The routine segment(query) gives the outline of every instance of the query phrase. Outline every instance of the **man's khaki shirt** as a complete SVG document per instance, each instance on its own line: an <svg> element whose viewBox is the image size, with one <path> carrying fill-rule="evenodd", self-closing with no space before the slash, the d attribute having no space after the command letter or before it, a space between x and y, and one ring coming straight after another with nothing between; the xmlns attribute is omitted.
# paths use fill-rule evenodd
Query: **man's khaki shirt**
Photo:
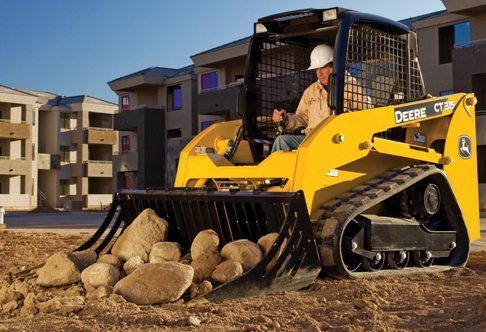
<svg viewBox="0 0 486 332"><path fill-rule="evenodd" d="M287 113L287 119L285 125L286 130L293 130L299 128L306 128L305 133L310 131L331 114L331 110L328 105L328 93L317 80L305 90L300 101L295 114ZM371 107L371 103L369 99L363 92L361 87L357 84L356 79L348 75L347 82L352 84L345 84L345 91L344 95L345 105L345 111L366 109Z"/></svg>

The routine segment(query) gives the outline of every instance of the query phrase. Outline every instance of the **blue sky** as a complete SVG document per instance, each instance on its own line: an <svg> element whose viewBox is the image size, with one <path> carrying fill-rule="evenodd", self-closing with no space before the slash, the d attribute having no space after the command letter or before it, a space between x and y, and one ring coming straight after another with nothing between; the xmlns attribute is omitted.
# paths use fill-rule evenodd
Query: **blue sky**
<svg viewBox="0 0 486 332"><path fill-rule="evenodd" d="M323 8L339 6L376 14L397 20L445 9L440 0L417 0L401 1L381 0L313 1L279 0L208 0L204 1L122 0L0 0L0 84L14 87L46 91L68 96L86 94L116 102L116 96L109 88L106 82L121 76L152 66L179 68L191 64L190 55L251 35L254 21L261 17L280 12L304 8Z"/></svg>

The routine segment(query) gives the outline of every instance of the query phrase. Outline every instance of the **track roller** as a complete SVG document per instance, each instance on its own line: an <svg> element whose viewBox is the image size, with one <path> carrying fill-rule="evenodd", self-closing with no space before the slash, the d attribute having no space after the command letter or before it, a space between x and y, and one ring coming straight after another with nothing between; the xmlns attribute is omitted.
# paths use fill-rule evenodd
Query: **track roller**
<svg viewBox="0 0 486 332"><path fill-rule="evenodd" d="M428 267L432 265L434 258L433 260L432 254L428 251L414 251L412 256L414 264L417 267Z"/></svg>
<svg viewBox="0 0 486 332"><path fill-rule="evenodd" d="M369 258L365 257L362 258L362 264L364 269L370 272L380 271L383 267L385 262L385 254L382 252L378 252L373 258Z"/></svg>
<svg viewBox="0 0 486 332"><path fill-rule="evenodd" d="M387 263L390 268L399 270L404 268L408 265L409 259L409 255L407 251L401 250L399 251L394 251L386 252L386 259Z"/></svg>

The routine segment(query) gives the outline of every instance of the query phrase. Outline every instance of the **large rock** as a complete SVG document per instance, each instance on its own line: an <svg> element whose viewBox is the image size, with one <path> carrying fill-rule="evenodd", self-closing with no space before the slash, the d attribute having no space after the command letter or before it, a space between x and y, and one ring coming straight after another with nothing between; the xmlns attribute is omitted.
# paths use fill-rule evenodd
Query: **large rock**
<svg viewBox="0 0 486 332"><path fill-rule="evenodd" d="M269 252L277 238L278 237L278 233L270 233L261 237L257 242L258 246L260 247L262 252L264 256Z"/></svg>
<svg viewBox="0 0 486 332"><path fill-rule="evenodd" d="M136 256L131 258L123 265L123 268L127 275L131 274L134 271L140 266L145 264L145 262L140 256Z"/></svg>
<svg viewBox="0 0 486 332"><path fill-rule="evenodd" d="M179 261L181 258L181 248L179 244L175 242L161 242L154 244L151 250L149 257L149 263L157 263L167 261Z"/></svg>
<svg viewBox="0 0 486 332"><path fill-rule="evenodd" d="M110 254L105 254L101 256L100 256L97 262L100 263L104 263L112 265L118 268L119 268L123 265L121 260L117 256Z"/></svg>
<svg viewBox="0 0 486 332"><path fill-rule="evenodd" d="M116 241L111 250L112 254L126 261L132 257L139 256L145 261L148 261L151 248L155 243L165 241L168 233L168 223L165 219L161 218L151 209L144 209L118 239Z"/></svg>
<svg viewBox="0 0 486 332"><path fill-rule="evenodd" d="M231 260L227 260L218 265L212 274L212 279L220 283L225 283L230 281L242 275L244 271L242 265L238 262Z"/></svg>
<svg viewBox="0 0 486 332"><path fill-rule="evenodd" d="M163 262L161 263L155 263L145 264L117 283L114 288L114 292L123 296L126 300L140 305L147 304L156 304L172 302L180 298L185 291L190 287L193 278L194 272L192 267L176 262Z"/></svg>
<svg viewBox="0 0 486 332"><path fill-rule="evenodd" d="M86 249L88 250L74 252L72 253L74 257L76 257L78 261L75 263L78 263L78 267L80 271L84 270L87 267L93 264L97 261L98 257L97 252L92 249Z"/></svg>
<svg viewBox="0 0 486 332"><path fill-rule="evenodd" d="M218 234L214 231L210 229L204 230L198 233L194 239L191 246L191 254L192 260L196 260L199 256L208 251L212 251L216 252L218 250L219 242L219 238Z"/></svg>
<svg viewBox="0 0 486 332"><path fill-rule="evenodd" d="M51 256L47 261L43 267L38 270L38 277L36 283L39 285L48 287L69 285L80 281L80 272L76 264L77 260L78 259L71 254L58 252Z"/></svg>
<svg viewBox="0 0 486 332"><path fill-rule="evenodd" d="M257 243L261 250L263 254L263 256L267 255L268 253L272 248L278 236L278 233L270 233L261 237L257 242ZM281 254L283 252L286 245L286 239L284 239L284 240L278 251L273 259L268 264L266 268L268 270L272 268L276 263L277 260Z"/></svg>
<svg viewBox="0 0 486 332"><path fill-rule="evenodd" d="M207 250L191 262L191 266L193 267L194 271L194 277L193 281L196 283L200 283L205 280L210 280L213 272L218 265L222 262L221 256L215 251L211 250Z"/></svg>
<svg viewBox="0 0 486 332"><path fill-rule="evenodd" d="M222 248L221 255L227 260L233 260L240 263L245 271L246 271L254 267L261 261L262 257L262 253L258 245L246 239L241 239L227 244Z"/></svg>
<svg viewBox="0 0 486 332"><path fill-rule="evenodd" d="M109 264L103 263L96 263L86 268L81 274L81 279L83 283L87 289L92 289L97 288L103 286L114 286L119 278L119 270L114 266Z"/></svg>

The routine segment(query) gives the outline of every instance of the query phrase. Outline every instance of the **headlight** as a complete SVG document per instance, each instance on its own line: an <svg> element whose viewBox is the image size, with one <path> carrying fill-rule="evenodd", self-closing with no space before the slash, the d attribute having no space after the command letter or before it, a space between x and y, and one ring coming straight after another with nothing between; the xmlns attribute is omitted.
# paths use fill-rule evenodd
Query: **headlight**
<svg viewBox="0 0 486 332"><path fill-rule="evenodd" d="M254 27L254 31L256 34L261 33L267 32L268 31L264 24L260 23L256 23Z"/></svg>
<svg viewBox="0 0 486 332"><path fill-rule="evenodd" d="M337 14L337 8L333 8L333 9L324 10L322 13L322 19L323 21L327 21L336 20L338 15Z"/></svg>

